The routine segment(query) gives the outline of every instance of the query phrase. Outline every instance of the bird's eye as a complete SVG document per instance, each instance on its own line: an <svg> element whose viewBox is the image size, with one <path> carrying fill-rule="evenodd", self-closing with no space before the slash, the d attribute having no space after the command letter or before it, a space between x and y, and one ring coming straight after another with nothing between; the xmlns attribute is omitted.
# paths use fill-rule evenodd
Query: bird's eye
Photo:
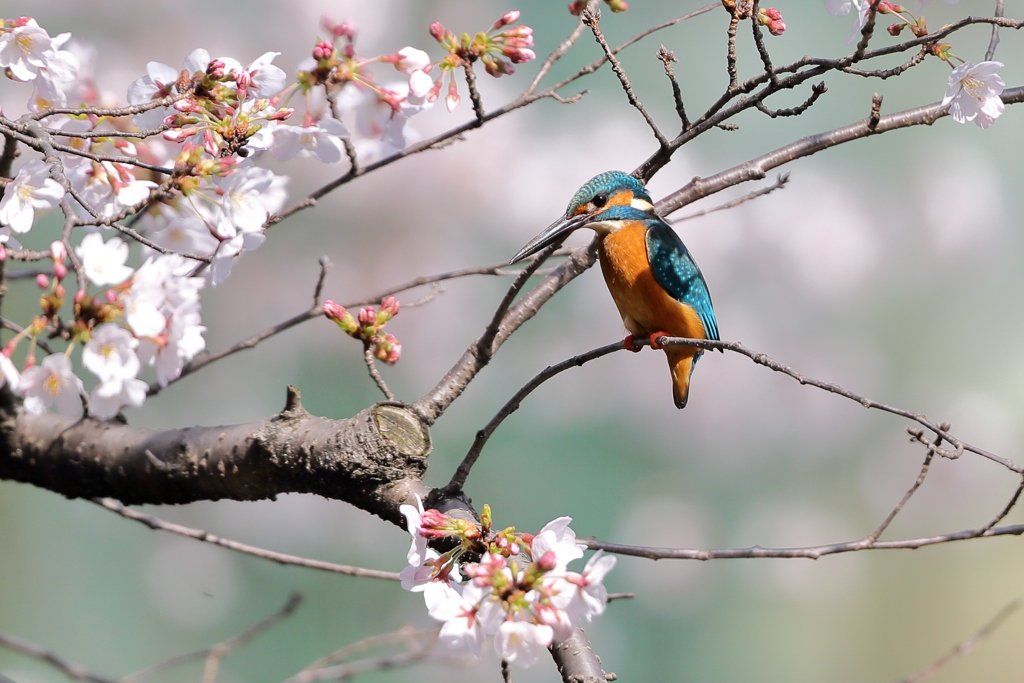
<svg viewBox="0 0 1024 683"><path fill-rule="evenodd" d="M606 193L599 193L593 198L592 202L596 208L603 208L608 202L609 198Z"/></svg>

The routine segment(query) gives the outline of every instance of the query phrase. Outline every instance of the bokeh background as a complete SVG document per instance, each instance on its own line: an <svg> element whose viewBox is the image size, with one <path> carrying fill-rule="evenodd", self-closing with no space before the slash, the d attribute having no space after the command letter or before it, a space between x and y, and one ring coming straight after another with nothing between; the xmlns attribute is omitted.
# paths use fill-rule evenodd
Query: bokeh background
<svg viewBox="0 0 1024 683"><path fill-rule="evenodd" d="M709 280L724 339L738 340L810 375L953 424L956 435L1021 462L1024 242L1020 229L1022 108L1012 106L988 131L950 121L864 140L790 165L790 186L766 198L676 225ZM806 545L855 539L873 530L915 478L924 453L906 440L906 423L780 377L735 355L708 354L699 365L687 410L673 408L664 358L648 352L615 354L550 381L498 430L467 487L476 503L490 502L497 522L531 530L568 513L578 534L627 543L693 547ZM623 557L607 582L612 591L635 591L587 629L608 669L631 681L886 681L908 675L937 658L1024 592L1024 541L1010 537L904 551L876 551L809 560L651 561ZM223 639L277 609L295 589L309 598L297 614L224 662L222 682L278 681L336 647L408 624L430 626L421 599L390 583L287 568L144 528L82 501L71 501L29 486L0 481L0 630L33 641L112 678ZM573 87L590 93L572 107L546 100L500 119L443 150L420 154L354 182L272 230L268 244L243 258L226 284L202 294L208 349L217 350L306 308L322 254L334 261L324 295L352 301L417 275L503 261L559 214L578 185L607 168L632 170L654 150L653 138L606 68ZM360 53L381 54L411 44L441 56L426 29L436 19L457 31L483 29L512 6L486 0L147 2L39 0L5 5L4 16L32 15L53 34L66 31L95 45L100 85L118 98L151 60L177 65L196 46L246 63L269 49L283 52L276 62L291 74L315 43L321 13L358 24ZM321 318L189 377L128 415L133 424L155 428L257 421L282 408L286 383L298 386L311 413L347 418L380 397L362 367L358 346ZM574 281L512 340L435 427L428 484L444 483L482 426L519 386L548 364L620 338L624 332L597 270ZM147 510L159 516L267 548L338 562L396 570L404 564L407 534L340 502L290 494L270 503L222 502ZM831 73L828 93L801 118L771 120L755 112L738 118L738 132L712 131L684 149L649 185L654 197L801 137L867 117L872 92L884 94L883 113L939 100L950 68L933 58L901 78L882 82ZM444 295L388 324L405 345L402 361L383 374L402 400L426 393L485 325L508 280L479 277L446 283ZM655 53L660 43L674 51L686 104L693 115L715 100L725 83L725 13L717 10L646 39L622 58L642 100L668 133L676 131L671 95ZM935 461L929 480L886 534L889 539L938 534L985 524L1018 484L1007 471L978 457ZM778 64L806 55L842 55L853 19L831 17L820 2L780 2L789 30L768 42ZM1018 612L972 654L934 676L936 681L1019 681L1024 665L1024 614ZM490 654L480 663L457 661L364 675L379 681L499 681L497 660ZM613 44L700 4L635 1L625 15L605 14L602 27ZM574 22L561 2L525 0L518 4L543 56L570 32ZM19 683L62 681L62 674L22 656L0 650L0 673ZM302 159L275 169L290 174L294 199L343 171ZM482 80L488 110L513 98L539 67L534 61L512 78ZM1024 83L1021 37L1005 31L998 55L1008 85ZM926 9L932 28L965 14L990 14L994 2L964 1L955 7L933 1ZM439 106L411 123L425 137L470 117L466 101L453 116ZM990 31L979 26L956 35L954 54L981 61ZM38 292L24 282L4 301L8 316L29 316ZM562 75L597 57L599 48L585 39L555 70ZM4 111L19 110L28 91L2 83ZM556 681L554 668L543 661L516 681ZM167 672L159 681L199 680L198 665ZM740 77L761 69L744 39ZM806 93L777 95L771 106L794 106ZM719 204L722 195L680 212Z"/></svg>

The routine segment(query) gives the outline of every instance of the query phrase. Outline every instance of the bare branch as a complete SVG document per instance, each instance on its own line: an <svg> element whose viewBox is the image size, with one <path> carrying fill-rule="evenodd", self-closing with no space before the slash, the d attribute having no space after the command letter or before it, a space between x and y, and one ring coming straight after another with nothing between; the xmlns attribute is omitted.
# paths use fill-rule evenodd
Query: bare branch
<svg viewBox="0 0 1024 683"><path fill-rule="evenodd" d="M485 121L486 115L480 94L477 88L476 77L471 65L468 61L464 63L464 71L468 89L474 113L478 122L482 125Z"/></svg>
<svg viewBox="0 0 1024 683"><path fill-rule="evenodd" d="M81 665L70 661L49 650L12 635L0 633L0 646L23 654L51 665L73 680L84 681L91 683L117 683L112 679L102 677L89 671Z"/></svg>
<svg viewBox="0 0 1024 683"><path fill-rule="evenodd" d="M622 343L618 342L578 355L554 365L549 366L523 386L498 412L483 429L479 430L469 451L445 488L448 494L453 495L462 489L473 466L479 457L486 442L501 423L520 407L522 400L547 380L568 369L581 366L587 362L604 356L623 348Z"/></svg>
<svg viewBox="0 0 1024 683"><path fill-rule="evenodd" d="M929 471L932 459L935 453L935 449L928 449L917 478L901 499L877 528L865 538L871 544L877 541L899 513L924 482ZM937 448L941 443L941 437L936 437L932 445ZM923 435L918 429L915 436L922 439ZM944 423L943 428L949 430L949 425Z"/></svg>
<svg viewBox="0 0 1024 683"><path fill-rule="evenodd" d="M1008 459L962 441L951 434L940 425L931 421L924 415L878 402L855 393L838 385L817 380L798 373L789 366L778 363L765 354L750 349L737 342L715 341L666 337L656 338L658 345L673 346L694 346L700 348L735 352L747 357L755 363L786 375L805 385L813 386L856 402L866 408L875 409L908 419L919 424L953 445L956 451L950 452L933 445L936 452L946 457L955 458L965 451L972 452L1002 465L1015 473L1024 475L1024 468ZM649 340L634 340L634 347L646 345Z"/></svg>
<svg viewBox="0 0 1024 683"><path fill-rule="evenodd" d="M368 342L364 342L363 354L364 360L370 376L384 395L387 401L394 401L395 397L380 374L375 362L373 346Z"/></svg>
<svg viewBox="0 0 1024 683"><path fill-rule="evenodd" d="M1014 600L1002 608L990 621L985 624L969 639L956 645L951 651L928 666L907 678L901 680L900 683L916 683L930 677L943 669L953 661L972 652L997 628L1010 616L1021 607L1021 600Z"/></svg>
<svg viewBox="0 0 1024 683"><path fill-rule="evenodd" d="M759 102L755 105L758 110L772 118L798 116L802 114L814 104L821 95L828 91L824 81L812 85L812 93L804 102L797 106L790 108L773 110L767 107L763 102Z"/></svg>
<svg viewBox="0 0 1024 683"><path fill-rule="evenodd" d="M999 24L993 24L990 42L986 51L985 57L985 61L991 61L994 57L1000 39L999 32ZM1004 17L1004 0L996 0L996 5L994 13L995 17Z"/></svg>
<svg viewBox="0 0 1024 683"><path fill-rule="evenodd" d="M371 636L340 648L314 661L297 674L288 679L285 683L309 683L316 680L320 680L319 672L329 666L348 659L357 654L378 647L395 643L403 643L407 644L428 638L436 640L440 627L429 629L416 630L409 626L404 626L393 632ZM427 650L432 646L432 642L425 646Z"/></svg>
<svg viewBox="0 0 1024 683"><path fill-rule="evenodd" d="M233 650L243 645L276 623L291 615L298 607L302 601L302 596L298 593L293 593L283 607L273 614L233 637L219 643L211 647L205 663L202 683L215 683L221 660Z"/></svg>
<svg viewBox="0 0 1024 683"><path fill-rule="evenodd" d="M92 499L93 503L123 517L140 523L154 530L166 531L238 552L254 556L284 565L292 565L340 574L397 581L399 577L397 573L338 564L296 556L260 548L217 536L206 531L192 528L166 521L151 515L135 511L110 498Z"/></svg>
<svg viewBox="0 0 1024 683"><path fill-rule="evenodd" d="M600 12L594 13L587 9L581 13L581 19L591 30L596 40L601 47L611 65L612 70L619 80L630 104L639 111L653 132L656 139L661 147L667 147L669 141L662 133L653 119L636 96L632 86L621 64L608 44L598 24L600 16Z"/></svg>
<svg viewBox="0 0 1024 683"><path fill-rule="evenodd" d="M675 75L672 63L677 61L674 53L661 45L657 54L658 59L663 63L665 73L671 84L676 111L681 121L682 130L686 130L689 126L689 121L686 114L680 87Z"/></svg>
<svg viewBox="0 0 1024 683"><path fill-rule="evenodd" d="M929 546L973 539L1008 535L1017 536L1024 535L1024 523L985 530L984 528L970 529L934 536L900 540L868 542L866 538L853 541L812 546L781 548L755 546L748 548L714 549L693 549L646 547L611 543L592 538L580 540L590 549L652 559L680 559L705 561L720 559L779 558L799 558L816 560L829 555L871 550L916 549Z"/></svg>
<svg viewBox="0 0 1024 683"><path fill-rule="evenodd" d="M688 220L709 214L718 211L729 209L762 196L767 195L779 189L784 188L791 178L788 172L779 175L774 183L758 190L748 193L738 198L722 204L695 212L687 215L666 221L672 225Z"/></svg>
<svg viewBox="0 0 1024 683"><path fill-rule="evenodd" d="M795 160L850 141L911 126L930 125L948 114L947 110L939 102L880 117L875 127L870 127L870 121L864 120L820 134L806 137L761 156L706 178L696 178L685 186L657 203L656 208L661 215L666 215L701 198L747 181L763 179L768 171ZM1004 90L1001 97L1005 104L1016 104L1024 101L1024 86Z"/></svg>
<svg viewBox="0 0 1024 683"><path fill-rule="evenodd" d="M587 270L596 261L596 240L587 247L573 251L568 259L557 267L506 313L490 347L492 355L514 331L535 315L541 306L568 283ZM465 389L487 362L479 354L479 339L471 344L456 363L430 392L413 404L412 409L428 424L432 424Z"/></svg>

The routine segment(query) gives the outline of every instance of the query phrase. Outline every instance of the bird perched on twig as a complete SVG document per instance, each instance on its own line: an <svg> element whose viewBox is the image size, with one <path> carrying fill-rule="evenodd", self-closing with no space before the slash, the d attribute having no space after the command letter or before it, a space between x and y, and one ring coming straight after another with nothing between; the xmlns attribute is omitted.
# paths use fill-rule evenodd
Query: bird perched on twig
<svg viewBox="0 0 1024 683"><path fill-rule="evenodd" d="M655 339L664 336L719 340L718 328L708 288L698 266L677 234L654 210L653 202L642 183L632 176L618 171L610 171L594 177L576 192L563 217L544 230L520 250L510 262L515 263L562 239L572 231L584 227L593 229L599 237L599 259L607 285L629 334L623 344L631 351L634 337L648 337L652 348L664 349L671 370L675 405L680 409L686 406L692 370L704 350L690 346L659 346Z"/></svg>

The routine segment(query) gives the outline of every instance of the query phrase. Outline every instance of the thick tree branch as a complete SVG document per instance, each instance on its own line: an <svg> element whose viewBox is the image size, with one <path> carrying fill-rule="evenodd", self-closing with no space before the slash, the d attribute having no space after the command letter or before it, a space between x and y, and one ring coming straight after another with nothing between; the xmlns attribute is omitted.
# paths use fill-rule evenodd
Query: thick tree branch
<svg viewBox="0 0 1024 683"><path fill-rule="evenodd" d="M0 413L6 417L0 425L0 478L31 483L69 497L112 497L126 504L170 504L219 499L258 500L289 492L315 493L334 499L343 500L401 526L405 525L398 506L430 492L419 479L426 468L431 439L427 428L407 407L392 403L377 404L344 421L311 416L300 404L298 391L290 387L286 409L261 423L158 431L134 428L121 424L47 414L28 415L5 389L0 395Z"/></svg>

